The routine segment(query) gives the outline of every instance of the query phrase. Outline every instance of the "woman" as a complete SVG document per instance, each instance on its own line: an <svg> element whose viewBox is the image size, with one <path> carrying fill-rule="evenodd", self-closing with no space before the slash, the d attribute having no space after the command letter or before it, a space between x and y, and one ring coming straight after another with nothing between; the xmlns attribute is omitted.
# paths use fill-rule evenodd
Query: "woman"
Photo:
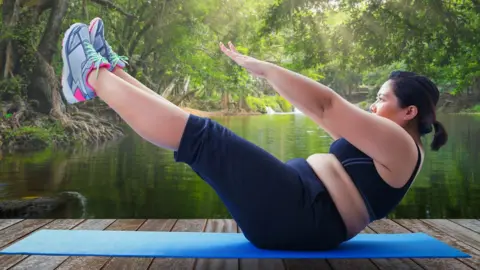
<svg viewBox="0 0 480 270"><path fill-rule="evenodd" d="M275 65L239 54L231 43L227 49L222 43L220 47L225 54L254 75L266 79L275 90L322 127L336 140L331 146L329 153L314 154L306 159L298 158L284 163L262 149L240 137L214 121L189 114L158 95L124 72L125 61L114 52L105 40L102 20L96 18L90 25L74 24L66 31L62 53L64 62L63 79L63 92L68 102L73 103L98 96L120 115L139 135L157 146L173 150L175 161L186 163L215 190L249 241L260 249L319 250L332 249L358 234L372 221L386 216L401 200L421 168L424 151L420 137L436 129L431 149L438 150L448 139L443 127L435 118L435 108L439 95L438 89L429 79L410 73L401 72L393 73L378 92L378 98L369 113L351 104L326 86Z"/></svg>

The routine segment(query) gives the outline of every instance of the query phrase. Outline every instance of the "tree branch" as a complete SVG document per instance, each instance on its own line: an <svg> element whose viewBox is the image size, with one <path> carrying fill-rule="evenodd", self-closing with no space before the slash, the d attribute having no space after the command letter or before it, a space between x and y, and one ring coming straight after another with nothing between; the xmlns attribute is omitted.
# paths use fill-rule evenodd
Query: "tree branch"
<svg viewBox="0 0 480 270"><path fill-rule="evenodd" d="M127 12L122 8L118 5L114 3L110 0L91 0L91 2L93 2L105 7L112 9L128 17L136 17L132 14Z"/></svg>

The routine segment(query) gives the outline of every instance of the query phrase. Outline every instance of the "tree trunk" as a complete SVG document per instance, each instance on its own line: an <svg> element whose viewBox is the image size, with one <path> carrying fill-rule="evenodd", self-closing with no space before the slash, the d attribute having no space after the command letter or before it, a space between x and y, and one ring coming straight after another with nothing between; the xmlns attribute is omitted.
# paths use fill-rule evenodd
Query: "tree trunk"
<svg viewBox="0 0 480 270"><path fill-rule="evenodd" d="M18 68L19 63L18 58L18 53L13 49L17 47L13 38L8 37L12 35L15 27L19 21L20 9L20 0L4 0L3 3L2 13L3 21L2 20L4 34L5 33L9 34L6 39L0 40L0 76L5 79L13 76Z"/></svg>
<svg viewBox="0 0 480 270"><path fill-rule="evenodd" d="M246 103L245 96L242 94L239 98L239 110L245 110L249 111L250 110L247 105Z"/></svg>
<svg viewBox="0 0 480 270"><path fill-rule="evenodd" d="M222 104L222 110L227 111L229 110L229 106L230 100L229 95L224 89L222 92L222 98L221 96Z"/></svg>
<svg viewBox="0 0 480 270"><path fill-rule="evenodd" d="M177 77L175 77L163 92L162 95L165 99L168 99L176 85L177 82L179 78Z"/></svg>
<svg viewBox="0 0 480 270"><path fill-rule="evenodd" d="M28 99L36 99L39 103L37 110L42 113L49 113L52 108L52 96L57 94L51 92L56 90L51 88L51 84L58 83L60 82L49 82L49 73L48 66L51 62L54 55L57 51L57 43L60 38L61 30L61 26L63 19L66 14L68 5L68 1L62 0L54 0L49 19L43 35L38 47L36 58L37 69L36 67L31 76L31 80L27 90Z"/></svg>
<svg viewBox="0 0 480 270"><path fill-rule="evenodd" d="M198 92L198 88L197 90L193 90L188 92L177 98L172 101L172 103L178 106L180 106L181 103L188 98L192 96L196 93Z"/></svg>

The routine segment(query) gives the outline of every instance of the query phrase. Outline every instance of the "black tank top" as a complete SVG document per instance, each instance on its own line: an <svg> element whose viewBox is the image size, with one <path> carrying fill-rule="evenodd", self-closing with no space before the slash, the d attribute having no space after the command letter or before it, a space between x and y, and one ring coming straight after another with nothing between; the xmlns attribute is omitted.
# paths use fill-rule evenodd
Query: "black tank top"
<svg viewBox="0 0 480 270"><path fill-rule="evenodd" d="M414 179L420 166L421 160L421 153L417 144L418 156L418 160L412 175L406 184L400 188L395 188L387 184L378 173L372 159L342 137L332 143L330 147L330 152L341 162L347 173L351 178L364 200L370 216L370 221L372 221L384 218L399 204L408 190Z"/></svg>

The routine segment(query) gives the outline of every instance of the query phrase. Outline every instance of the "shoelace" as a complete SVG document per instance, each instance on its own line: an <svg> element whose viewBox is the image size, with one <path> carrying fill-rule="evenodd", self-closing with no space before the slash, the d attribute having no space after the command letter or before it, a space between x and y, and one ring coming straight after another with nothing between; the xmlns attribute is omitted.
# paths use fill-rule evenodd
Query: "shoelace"
<svg viewBox="0 0 480 270"><path fill-rule="evenodd" d="M87 58L88 59L92 60L96 69L96 78L98 78L98 76L100 64L108 64L108 60L103 57L96 51L91 43L87 41L83 41L85 47L85 51Z"/></svg>
<svg viewBox="0 0 480 270"><path fill-rule="evenodd" d="M120 61L122 61L126 64L128 64L128 57L124 56L120 56L117 54L113 52L111 56L112 58L112 64L113 66L118 65L116 64Z"/></svg>
<svg viewBox="0 0 480 270"><path fill-rule="evenodd" d="M111 58L111 62L112 66L116 66L117 65L119 61L122 61L126 64L128 64L128 57L124 56L120 56L111 49L110 46L108 46L108 50L110 58Z"/></svg>

